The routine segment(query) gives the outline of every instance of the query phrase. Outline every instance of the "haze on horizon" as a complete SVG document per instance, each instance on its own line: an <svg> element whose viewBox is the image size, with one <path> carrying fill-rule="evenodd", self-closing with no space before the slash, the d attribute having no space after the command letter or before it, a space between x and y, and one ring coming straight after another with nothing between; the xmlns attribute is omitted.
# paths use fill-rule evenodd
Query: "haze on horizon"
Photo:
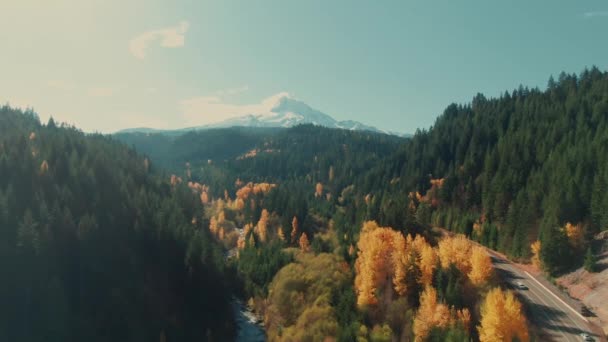
<svg viewBox="0 0 608 342"><path fill-rule="evenodd" d="M561 71L578 72L594 64L604 71L608 66L608 45L603 43L608 29L608 5L601 1L571 2L557 6L553 1L489 3L482 1L427 3L396 1L377 3L342 1L263 2L159 1L60 1L10 0L0 3L0 76L0 102L22 107L33 107L45 121L50 116L88 131L113 132L121 129L141 126L164 129L179 128L216 122L261 107L278 94L286 92L339 120L354 120L383 129L406 132L428 127L450 102L466 103L478 92L494 97L519 85L545 87L549 75L557 76Z"/></svg>

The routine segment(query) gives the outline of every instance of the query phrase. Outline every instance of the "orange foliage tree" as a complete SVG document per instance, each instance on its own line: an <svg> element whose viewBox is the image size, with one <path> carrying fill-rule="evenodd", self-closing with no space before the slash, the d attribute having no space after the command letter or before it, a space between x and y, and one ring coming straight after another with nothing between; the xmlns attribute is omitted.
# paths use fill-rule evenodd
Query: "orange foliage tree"
<svg viewBox="0 0 608 342"><path fill-rule="evenodd" d="M214 236L216 236L218 232L219 229L217 220L215 217L211 217L210 222L209 229Z"/></svg>
<svg viewBox="0 0 608 342"><path fill-rule="evenodd" d="M262 209L261 216L256 227L256 232L262 242L266 242L267 238L268 225L269 213L266 209Z"/></svg>
<svg viewBox="0 0 608 342"><path fill-rule="evenodd" d="M206 191L203 191L200 196L201 203L203 204L207 204L209 203L209 199L208 195Z"/></svg>
<svg viewBox="0 0 608 342"><path fill-rule="evenodd" d="M438 244L438 252L442 268L447 269L452 263L464 274L468 274L471 268L470 261L472 243L463 235L458 235L454 237L444 237Z"/></svg>
<svg viewBox="0 0 608 342"><path fill-rule="evenodd" d="M569 243L574 249L579 250L583 249L584 243L584 233L583 228L581 223L574 225L568 222L565 226L564 229L568 238Z"/></svg>
<svg viewBox="0 0 608 342"><path fill-rule="evenodd" d="M471 265L471 270L468 275L469 278L474 285L479 286L485 284L489 280L493 273L493 266L490 257L484 248L477 246L472 246L470 261Z"/></svg>
<svg viewBox="0 0 608 342"><path fill-rule="evenodd" d="M428 335L432 328L437 327L447 327L450 322L450 311L447 305L438 302L437 293L433 287L427 286L420 296L420 306L414 318L413 330L415 335L415 341L423 341Z"/></svg>
<svg viewBox="0 0 608 342"><path fill-rule="evenodd" d="M358 306L373 305L377 303L376 292L379 289L384 289L395 277L395 272L404 268L396 266L406 253L405 248L405 239L401 233L387 227L380 227L373 221L368 221L364 223L360 237L357 244L358 250L358 256L355 265L356 274L355 281L355 287L357 295L357 302ZM401 282L397 281L396 291L401 293L405 291ZM402 277L403 275L397 273L397 277Z"/></svg>
<svg viewBox="0 0 608 342"><path fill-rule="evenodd" d="M529 336L525 317L522 310L522 305L515 297L512 292L504 292L499 288L495 288L489 291L481 307L481 317L480 326L478 326L479 337L481 342L488 342L511 341L515 338L523 342L529 341Z"/></svg>
<svg viewBox="0 0 608 342"><path fill-rule="evenodd" d="M278 233L277 234L279 239L284 242L285 240L285 236L283 231L283 227L279 227L278 229Z"/></svg>
<svg viewBox="0 0 608 342"><path fill-rule="evenodd" d="M296 240L299 233L298 221L296 216L294 216L292 222L291 241L291 243L295 243Z"/></svg>
<svg viewBox="0 0 608 342"><path fill-rule="evenodd" d="M542 246L541 242L542 241L538 240L531 244L532 257L531 260L533 265L539 268L541 267L540 254Z"/></svg>
<svg viewBox="0 0 608 342"><path fill-rule="evenodd" d="M421 276L420 283L424 286L431 285L433 278L433 273L437 266L438 262L438 258L434 248L433 248L427 243L420 247L419 256L419 267L421 272Z"/></svg>
<svg viewBox="0 0 608 342"><path fill-rule="evenodd" d="M323 190L323 184L319 182L319 183L316 184L315 189L315 197L319 197L322 196Z"/></svg>
<svg viewBox="0 0 608 342"><path fill-rule="evenodd" d="M306 252L305 253L310 251L310 245L309 240L306 233L303 233L300 238L299 241L299 245L302 252Z"/></svg>

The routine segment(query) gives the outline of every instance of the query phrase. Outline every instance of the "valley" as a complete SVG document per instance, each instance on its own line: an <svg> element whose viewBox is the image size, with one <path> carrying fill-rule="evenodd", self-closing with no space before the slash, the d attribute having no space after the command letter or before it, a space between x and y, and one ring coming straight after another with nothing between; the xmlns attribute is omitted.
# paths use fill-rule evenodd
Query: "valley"
<svg viewBox="0 0 608 342"><path fill-rule="evenodd" d="M286 340L452 341L501 339L574 341L585 331L599 342L602 334L549 290L552 285L485 251L487 246L552 278L582 267L590 275L601 265L594 257L601 254L594 237L605 228L608 179L602 167L608 159L605 149L607 120L605 115L607 74L594 68L579 75L566 75L544 91L522 88L492 100L478 94L468 106L449 105L433 127L408 138L366 130L348 130L307 124L290 127L231 127L179 132L124 132L109 136L85 133L52 120L42 124L34 112L3 107L0 119L0 207L4 260L18 258L28 265L25 271L5 261L3 272L15 272L18 278L1 286L8 303L2 332L6 338L25 339L24 331L63 337L127 339L277 341ZM61 308L62 315L39 311L38 307ZM70 322L77 317L85 329L75 330ZM449 234L439 233L431 227L444 227Z"/></svg>

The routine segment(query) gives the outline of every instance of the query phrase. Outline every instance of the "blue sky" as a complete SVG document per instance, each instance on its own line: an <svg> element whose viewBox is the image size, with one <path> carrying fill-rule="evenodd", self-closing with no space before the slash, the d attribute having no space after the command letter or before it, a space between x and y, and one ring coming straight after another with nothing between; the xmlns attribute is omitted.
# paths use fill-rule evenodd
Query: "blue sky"
<svg viewBox="0 0 608 342"><path fill-rule="evenodd" d="M352 119L384 129L408 132L429 127L448 104L468 102L478 91L491 97L521 85L545 87L548 77L563 71L579 73L585 66L596 65L605 71L608 66L608 3L604 1L293 1L154 1L4 0L0 4L0 102L20 106L32 106L44 121L50 115L88 131L110 132L129 127L177 128L213 122L261 106L266 99L285 92L338 119Z"/></svg>

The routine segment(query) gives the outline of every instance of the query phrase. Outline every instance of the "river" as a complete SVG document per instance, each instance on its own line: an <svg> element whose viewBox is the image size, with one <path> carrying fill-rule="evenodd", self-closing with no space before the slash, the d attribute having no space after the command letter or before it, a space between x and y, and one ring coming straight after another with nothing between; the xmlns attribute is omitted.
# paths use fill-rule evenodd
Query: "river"
<svg viewBox="0 0 608 342"><path fill-rule="evenodd" d="M236 342L262 342L266 341L265 332L263 326L259 322L255 315L237 298L233 296L232 306L235 316L237 328Z"/></svg>

